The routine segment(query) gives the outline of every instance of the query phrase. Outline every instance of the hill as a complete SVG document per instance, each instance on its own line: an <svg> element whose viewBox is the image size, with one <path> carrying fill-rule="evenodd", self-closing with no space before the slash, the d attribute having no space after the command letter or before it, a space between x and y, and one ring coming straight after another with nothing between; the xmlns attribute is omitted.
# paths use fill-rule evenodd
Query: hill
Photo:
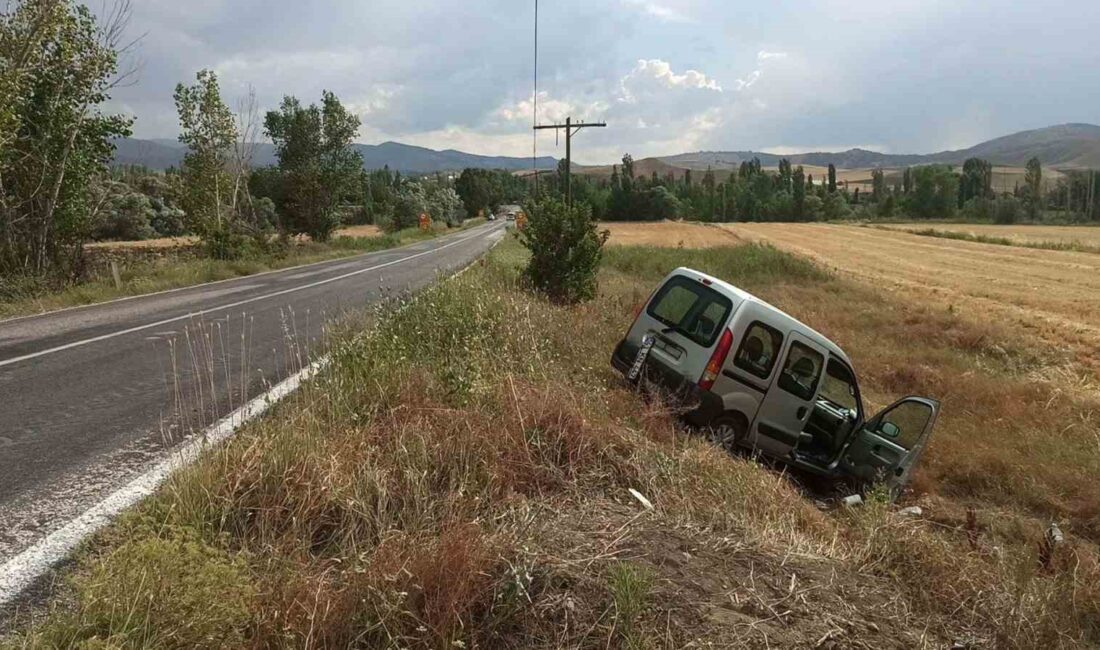
<svg viewBox="0 0 1100 650"><path fill-rule="evenodd" d="M860 149L852 149L842 152L815 152L783 156L754 151L704 151L661 157L659 161L675 167L703 170L710 167L716 170L738 168L742 162L758 157L765 167L776 167L783 157L797 165L814 166L836 165L839 169L862 169L878 167L898 167L911 165L937 163L959 164L971 157L983 158L999 166L1022 167L1031 157L1038 157L1045 167L1076 168L1100 167L1100 126L1088 124L1064 124L1016 133L978 144L970 148L924 155L904 154L886 154Z"/></svg>
<svg viewBox="0 0 1100 650"><path fill-rule="evenodd" d="M531 159L501 156L483 156L450 149L441 151L393 142L386 142L378 145L354 145L363 157L365 169L376 169L386 166L403 173L429 173L460 170L468 167L492 169L523 170L531 168ZM181 164L185 151L183 147L174 141L165 139L149 140L125 138L116 141L115 164L140 165L155 169L164 169ZM276 164L275 150L271 144L262 143L257 146L255 164L259 166ZM539 157L538 164L539 169L554 169L558 161L551 157Z"/></svg>

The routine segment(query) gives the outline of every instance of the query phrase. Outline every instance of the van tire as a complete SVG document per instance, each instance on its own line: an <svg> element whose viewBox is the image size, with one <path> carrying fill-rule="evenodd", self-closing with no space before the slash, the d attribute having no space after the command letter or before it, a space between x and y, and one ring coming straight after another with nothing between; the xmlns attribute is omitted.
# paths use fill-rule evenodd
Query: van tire
<svg viewBox="0 0 1100 650"><path fill-rule="evenodd" d="M709 425L709 436L712 441L729 451L735 451L745 439L748 427L744 418L738 414L727 413L716 418Z"/></svg>

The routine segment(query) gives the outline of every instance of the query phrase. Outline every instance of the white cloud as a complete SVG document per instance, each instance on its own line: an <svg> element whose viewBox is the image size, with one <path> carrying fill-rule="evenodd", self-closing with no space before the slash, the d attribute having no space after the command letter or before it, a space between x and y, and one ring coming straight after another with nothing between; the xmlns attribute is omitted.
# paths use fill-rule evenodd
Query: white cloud
<svg viewBox="0 0 1100 650"><path fill-rule="evenodd" d="M757 55L757 60L762 62L763 61L771 59L784 59L788 57L788 52L772 52L764 50L760 50Z"/></svg>
<svg viewBox="0 0 1100 650"><path fill-rule="evenodd" d="M722 93L722 88L715 80L696 70L688 70L681 74L674 73L669 63L660 59L638 60L633 70L620 80L621 93L619 100L628 103L637 103L639 91L650 94L665 89L701 90Z"/></svg>
<svg viewBox="0 0 1100 650"><path fill-rule="evenodd" d="M622 0L623 4L637 8L646 14L664 21L675 22L693 22L693 19L683 12L670 6L649 0Z"/></svg>
<svg viewBox="0 0 1100 650"><path fill-rule="evenodd" d="M537 110L539 122L560 122L569 116L578 119L597 119L607 111L608 103L601 101L593 101L585 103L552 98L548 92L541 90L538 94ZM530 96L517 102L505 104L494 111L493 116L508 122L530 123L535 109L533 98Z"/></svg>
<svg viewBox="0 0 1100 650"><path fill-rule="evenodd" d="M735 90L740 91L749 88L755 84L760 78L763 72L759 69L754 71L744 79L737 79L735 83Z"/></svg>

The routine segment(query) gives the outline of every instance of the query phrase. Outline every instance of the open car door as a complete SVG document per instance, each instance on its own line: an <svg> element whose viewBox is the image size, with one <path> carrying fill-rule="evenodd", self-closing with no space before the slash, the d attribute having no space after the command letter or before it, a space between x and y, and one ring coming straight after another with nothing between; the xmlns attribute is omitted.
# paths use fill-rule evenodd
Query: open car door
<svg viewBox="0 0 1100 650"><path fill-rule="evenodd" d="M848 474L863 481L884 484L894 496L898 495L908 482L912 471L926 446L938 415L940 405L936 400L918 397L907 397L895 403L872 418L858 431L842 458L841 465Z"/></svg>

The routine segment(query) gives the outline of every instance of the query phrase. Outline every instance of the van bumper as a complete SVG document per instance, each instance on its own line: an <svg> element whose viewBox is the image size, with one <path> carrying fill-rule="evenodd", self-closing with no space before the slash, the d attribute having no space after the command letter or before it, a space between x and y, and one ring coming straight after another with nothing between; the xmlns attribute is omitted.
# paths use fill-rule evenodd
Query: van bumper
<svg viewBox="0 0 1100 650"><path fill-rule="evenodd" d="M673 407L682 410L682 418L691 425L701 427L707 426L724 412L724 404L718 395L710 391L701 389L696 383L685 378L665 366L655 359L649 359L643 368L648 382L656 385L668 393L666 397ZM617 345L611 359L612 366L625 377L633 365L638 349L624 340Z"/></svg>

